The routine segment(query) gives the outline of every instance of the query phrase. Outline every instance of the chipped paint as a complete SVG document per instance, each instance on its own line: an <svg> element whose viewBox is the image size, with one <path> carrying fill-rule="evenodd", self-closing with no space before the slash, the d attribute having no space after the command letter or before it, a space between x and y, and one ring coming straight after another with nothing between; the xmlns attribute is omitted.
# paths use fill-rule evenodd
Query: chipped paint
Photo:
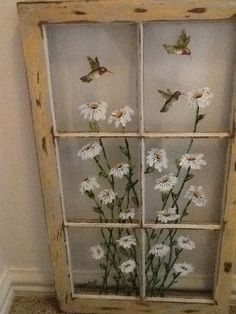
<svg viewBox="0 0 236 314"><path fill-rule="evenodd" d="M143 13L147 12L147 9L143 8L136 8L134 11L137 13Z"/></svg>
<svg viewBox="0 0 236 314"><path fill-rule="evenodd" d="M36 99L36 103L37 107L41 107L41 103L40 99Z"/></svg>
<svg viewBox="0 0 236 314"><path fill-rule="evenodd" d="M75 13L73 14L80 15L86 15L87 13L83 11L76 10L72 11Z"/></svg>
<svg viewBox="0 0 236 314"><path fill-rule="evenodd" d="M120 310L124 311L126 309L119 307L102 307L101 309L105 311L114 311L112 310L116 311L120 311Z"/></svg>
<svg viewBox="0 0 236 314"><path fill-rule="evenodd" d="M184 313L198 313L201 311L194 309L188 309L190 310L185 310Z"/></svg>
<svg viewBox="0 0 236 314"><path fill-rule="evenodd" d="M229 262L225 262L224 265L224 271L225 273L229 273L231 271L232 267L232 263Z"/></svg>
<svg viewBox="0 0 236 314"><path fill-rule="evenodd" d="M188 12L192 13L201 14L206 12L206 8L202 7L197 8L189 9Z"/></svg>
<svg viewBox="0 0 236 314"><path fill-rule="evenodd" d="M50 132L52 137L52 140L55 147L55 140L54 129L52 125Z"/></svg>
<svg viewBox="0 0 236 314"><path fill-rule="evenodd" d="M42 148L45 154L48 155L47 146L46 142L46 138L45 135L42 139Z"/></svg>

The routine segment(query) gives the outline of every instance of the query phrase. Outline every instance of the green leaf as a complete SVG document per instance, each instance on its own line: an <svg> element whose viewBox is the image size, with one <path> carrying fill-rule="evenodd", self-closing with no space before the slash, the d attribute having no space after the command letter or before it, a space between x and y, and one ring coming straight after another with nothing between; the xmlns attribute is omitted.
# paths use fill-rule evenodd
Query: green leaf
<svg viewBox="0 0 236 314"><path fill-rule="evenodd" d="M123 154L127 157L128 157L128 152L126 148L127 147L119 146L120 149Z"/></svg>
<svg viewBox="0 0 236 314"><path fill-rule="evenodd" d="M186 178L185 181L191 180L194 176L194 175L189 173Z"/></svg>
<svg viewBox="0 0 236 314"><path fill-rule="evenodd" d="M97 174L100 176L107 178L107 175L105 171L101 171Z"/></svg>
<svg viewBox="0 0 236 314"><path fill-rule="evenodd" d="M172 191L171 196L173 201L175 201L176 197L177 194L173 192Z"/></svg>
<svg viewBox="0 0 236 314"><path fill-rule="evenodd" d="M101 214L102 212L101 207L97 207L99 206L95 207L97 206L93 207L92 207L94 211L95 212Z"/></svg>
<svg viewBox="0 0 236 314"><path fill-rule="evenodd" d="M91 121L93 122L89 122L89 126L92 131L95 132L99 132L99 127L97 121Z"/></svg>
<svg viewBox="0 0 236 314"><path fill-rule="evenodd" d="M168 197L168 193L161 193L162 202L165 203L167 201Z"/></svg>
<svg viewBox="0 0 236 314"><path fill-rule="evenodd" d="M204 118L206 114L200 114L197 116L196 123L198 123Z"/></svg>
<svg viewBox="0 0 236 314"><path fill-rule="evenodd" d="M169 270L169 264L165 262L164 263L165 271L168 272Z"/></svg>
<svg viewBox="0 0 236 314"><path fill-rule="evenodd" d="M154 233L155 234L151 234L150 238L151 240L155 239L158 235Z"/></svg>
<svg viewBox="0 0 236 314"><path fill-rule="evenodd" d="M100 268L101 268L105 270L106 270L107 266L105 264L101 263L99 264Z"/></svg>
<svg viewBox="0 0 236 314"><path fill-rule="evenodd" d="M131 283L133 283L133 279L131 278L127 278L127 281Z"/></svg>
<svg viewBox="0 0 236 314"><path fill-rule="evenodd" d="M146 171L145 169L145 174L152 173L155 169L152 167L147 167Z"/></svg>
<svg viewBox="0 0 236 314"><path fill-rule="evenodd" d="M135 196L133 196L132 199L133 203L137 206L139 206L139 203Z"/></svg>

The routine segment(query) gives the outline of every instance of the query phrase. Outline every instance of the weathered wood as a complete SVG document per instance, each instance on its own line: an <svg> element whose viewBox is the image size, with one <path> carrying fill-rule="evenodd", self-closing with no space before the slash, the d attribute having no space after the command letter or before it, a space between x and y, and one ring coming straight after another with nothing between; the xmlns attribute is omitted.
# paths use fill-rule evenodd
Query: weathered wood
<svg viewBox="0 0 236 314"><path fill-rule="evenodd" d="M34 129L35 133L35 137L39 166L42 190L49 240L49 245L51 254L51 258L54 271L55 285L58 299L61 307L65 307L71 299L71 295L70 274L68 268L68 255L66 243L65 231L63 225L63 219L59 181L54 140L52 133L53 128L50 109L50 95L48 87L47 71L46 60L44 56L44 44L39 27L35 25L29 26L22 21L21 26L26 67L30 95Z"/></svg>
<svg viewBox="0 0 236 314"><path fill-rule="evenodd" d="M164 0L154 0L150 1L136 0L97 0L95 1L68 1L34 2L18 3L18 9L25 22L41 25L45 23L77 23L106 22L130 22L153 21L184 20L217 20L221 19L236 20L236 5L235 1L225 0L206 0L196 1Z"/></svg>
<svg viewBox="0 0 236 314"><path fill-rule="evenodd" d="M215 21L224 19L229 21L236 20L236 1L228 0L204 0L200 1L160 0L145 1L141 0L80 0L76 1L35 1L18 3L18 11L20 16L24 50L29 87L36 143L49 239L50 249L55 278L55 286L60 306L63 310L72 312L87 313L158 313L162 314L179 313L220 313L224 314L228 312L228 304L231 286L232 266L234 255L233 244L236 240L236 194L235 190L236 182L236 143L234 137L232 141L231 158L227 196L227 204L223 221L221 225L217 224L145 224L144 212L142 216L142 227L156 228L210 230L221 230L222 237L219 273L214 300L214 305L212 299L163 298L149 298L144 301L140 299L123 297L101 296L100 297L77 295L73 292L73 281L71 276L67 232L67 227L89 227L87 223L66 222L65 218L60 190L60 174L57 164L55 138L90 138L99 136L94 133L59 133L55 131L51 109L51 102L48 67L44 48L45 40L44 25L49 24L74 23L126 22L128 23L141 22L191 20L204 20ZM143 124L141 120L141 133L99 133L100 137L110 138L125 137L141 138L144 152L144 138L226 138L234 136L234 130L230 133L145 133ZM140 101L142 104L142 70L141 74L141 92ZM94 223L92 227L100 227L103 225ZM126 227L141 226L138 224L132 224ZM120 224L112 224L113 227L120 227ZM144 285L142 294L144 298Z"/></svg>
<svg viewBox="0 0 236 314"><path fill-rule="evenodd" d="M98 132L100 133L92 132L88 133L84 132L66 132L60 133L60 132L55 134L56 139L57 138L98 138L96 137L105 138L125 138L123 137L132 138L228 138L231 136L230 133L226 132L218 133L204 133L200 132L194 133L189 132L185 133L179 133L175 132L169 133L162 132L164 133L144 133L146 132L140 133L122 133Z"/></svg>

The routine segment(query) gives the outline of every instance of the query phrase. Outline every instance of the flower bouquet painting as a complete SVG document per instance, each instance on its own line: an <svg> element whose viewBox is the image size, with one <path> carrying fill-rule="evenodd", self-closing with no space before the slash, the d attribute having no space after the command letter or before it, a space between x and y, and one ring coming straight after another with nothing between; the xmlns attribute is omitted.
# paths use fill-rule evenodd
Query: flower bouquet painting
<svg viewBox="0 0 236 314"><path fill-rule="evenodd" d="M88 167L88 175L80 184L80 193L94 203L91 211L95 212L100 223L119 223L119 227L113 228L103 227L99 228L100 238L88 248L91 257L96 263L101 275L101 283L96 287L100 294L122 294L130 296L139 296L142 288L143 274L145 274L146 295L152 297L165 297L182 278L194 272L194 265L187 260L187 253L195 249L195 243L191 238L178 229L161 228L156 229L136 227L139 222L139 213L143 211L144 202L141 198L140 187L139 160L132 151L129 138L125 136L127 125L137 113L128 105L109 113L109 104L103 101L95 101L79 105L79 111L83 118L87 120L90 131L97 133L97 139L78 149L78 157L85 168L88 160L94 163L97 171L91 174ZM155 146L148 150L145 157L146 163L145 168L141 176L151 176L156 180L151 192L161 197L162 205L152 209L155 213L155 219L151 224L180 224L194 207L204 207L208 201L203 187L194 183L195 178L207 164L204 158L204 152L194 150L194 138L190 138L186 151L181 156L174 156L173 160L169 160L168 153L163 147ZM186 93L178 92L178 97L172 97L171 103L166 101L174 94L167 89L167 93L162 93L166 100L165 109L160 109L164 119L168 111L174 109L179 97L186 97L186 103L192 107L195 118L192 132L196 132L199 124L207 115L201 111L210 104L213 96L208 87ZM113 143L117 143L121 158L118 163L114 164L109 155L109 149L103 139L99 135L100 123L107 123L112 125L124 135ZM168 170L170 164L175 165L175 172ZM122 228L120 224L129 224L129 228ZM145 241L141 241L141 231L145 236ZM145 249L145 263L143 262L142 254ZM133 222L136 226L132 227Z"/></svg>

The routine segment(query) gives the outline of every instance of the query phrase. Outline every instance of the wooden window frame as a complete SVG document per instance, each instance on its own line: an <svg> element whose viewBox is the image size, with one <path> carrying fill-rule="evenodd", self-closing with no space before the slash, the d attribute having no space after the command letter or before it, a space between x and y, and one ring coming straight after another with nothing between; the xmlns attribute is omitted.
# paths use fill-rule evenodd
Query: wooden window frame
<svg viewBox="0 0 236 314"><path fill-rule="evenodd" d="M179 0L152 0L148 1L138 0L79 0L77 1L45 1L19 2L18 6L29 89L41 181L51 256L54 272L56 292L61 309L69 312L90 313L160 313L164 314L171 313L227 313L229 309L229 300L231 292L232 266L235 256L232 243L236 244L236 150L235 127L235 113L233 113L232 126L229 133L169 133L146 133L141 125L141 133L130 133L126 134L112 133L112 137L121 137L140 138L143 146L145 138L230 138L230 161L227 180L226 203L223 219L220 224L181 224L177 226L173 224L146 224L142 219L141 224L151 228L178 228L206 230L220 230L222 236L217 280L213 301L205 301L183 298L168 298L168 303L166 298L142 298L103 296L81 296L77 297L73 294L67 234L67 227L91 227L91 223L75 222L69 222L65 220L62 202L62 192L60 188L60 171L57 158L57 138L106 137L111 137L111 134L103 133L96 134L86 133L58 133L54 127L51 105L52 101L48 71L48 62L45 53L45 25L65 23L92 23L107 22L111 23L122 22L143 23L141 22L205 20L216 21L222 20L227 21L236 20L236 2L225 0L185 1ZM108 224L94 223L93 227L104 227L109 226L127 228L136 226L133 224Z"/></svg>

